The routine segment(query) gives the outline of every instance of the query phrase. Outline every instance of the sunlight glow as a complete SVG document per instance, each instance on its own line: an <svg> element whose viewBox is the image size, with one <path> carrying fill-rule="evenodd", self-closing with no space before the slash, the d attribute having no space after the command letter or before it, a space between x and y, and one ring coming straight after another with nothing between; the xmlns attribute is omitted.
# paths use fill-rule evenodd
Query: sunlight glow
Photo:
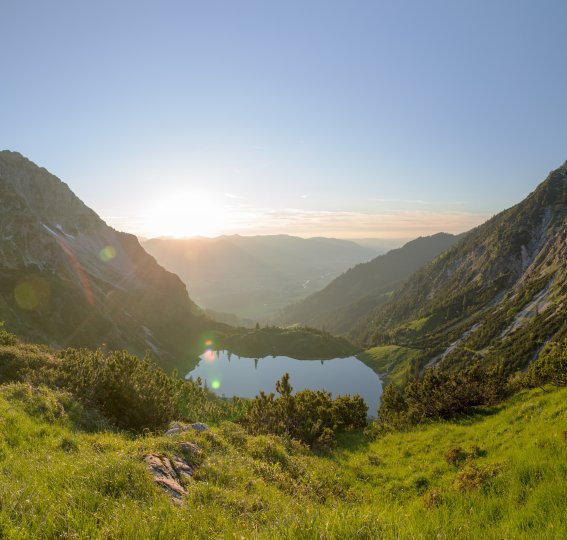
<svg viewBox="0 0 567 540"><path fill-rule="evenodd" d="M213 198L203 194L183 191L176 193L171 193L159 200L150 210L144 220L144 228L148 236L168 236L177 237L200 236L214 236L222 233L225 223L224 212L221 206L215 202Z"/></svg>

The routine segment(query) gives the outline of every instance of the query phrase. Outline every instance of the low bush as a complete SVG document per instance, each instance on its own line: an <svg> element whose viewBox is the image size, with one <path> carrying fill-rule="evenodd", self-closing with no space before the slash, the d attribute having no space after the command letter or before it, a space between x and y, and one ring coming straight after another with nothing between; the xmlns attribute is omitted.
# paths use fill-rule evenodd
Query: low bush
<svg viewBox="0 0 567 540"><path fill-rule="evenodd" d="M163 428L176 417L175 381L147 358L141 360L125 351L118 351L107 353L82 349L68 349L60 353L59 384L99 410L106 417L120 428L135 430Z"/></svg>
<svg viewBox="0 0 567 540"><path fill-rule="evenodd" d="M459 491L464 492L478 490L487 486L501 471L501 465L493 464L489 464L480 466L470 461L462 470L460 470L455 479L455 486Z"/></svg>
<svg viewBox="0 0 567 540"><path fill-rule="evenodd" d="M567 340L563 341L550 344L546 350L529 367L524 376L525 387L541 387L548 383L558 387L567 385Z"/></svg>
<svg viewBox="0 0 567 540"><path fill-rule="evenodd" d="M445 461L449 464L453 466L457 466L466 460L467 456L467 452L466 452L460 447L453 447L448 449L444 457Z"/></svg>
<svg viewBox="0 0 567 540"><path fill-rule="evenodd" d="M333 446L336 432L361 428L366 425L367 406L361 396L340 396L332 400L330 392L305 390L292 394L292 388L289 381L289 374L286 373L276 384L277 399L273 393L267 394L261 392L252 402L244 420L247 430L254 434L274 434L301 441L315 448L325 449Z"/></svg>
<svg viewBox="0 0 567 540"><path fill-rule="evenodd" d="M447 419L466 412L477 405L492 405L500 402L510 395L511 389L508 383L508 377L501 363L487 367L477 364L456 372L449 372L437 369L427 369L421 378L412 379L402 390L391 384L386 387L383 393L376 423L366 432L370 436L375 436L384 431L407 428L430 419Z"/></svg>

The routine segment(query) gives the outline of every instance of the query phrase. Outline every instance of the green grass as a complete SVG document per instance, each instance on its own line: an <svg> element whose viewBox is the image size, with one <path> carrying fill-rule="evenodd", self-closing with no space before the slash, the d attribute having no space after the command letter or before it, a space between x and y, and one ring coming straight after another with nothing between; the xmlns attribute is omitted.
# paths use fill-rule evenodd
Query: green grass
<svg viewBox="0 0 567 540"><path fill-rule="evenodd" d="M426 317L408 322L405 326L406 328L415 332L418 332L422 330L427 322L429 321L430 317Z"/></svg>
<svg viewBox="0 0 567 540"><path fill-rule="evenodd" d="M186 433L172 438L154 435L134 436L118 432L88 432L83 429L89 414L67 394L20 384L0 386L0 539L65 538L113 539L266 538L342 539L347 538L561 539L567 536L567 389L549 391L535 390L519 394L500 407L478 410L473 415L450 422L434 423L403 433L393 433L371 443L358 433L341 435L335 452L318 457L300 445L269 436L250 437L239 425L226 422L206 433ZM177 508L153 483L141 459L148 452L174 453L179 440L195 441L204 448L202 459L184 504ZM457 466L445 462L446 451L457 446L478 456Z"/></svg>
<svg viewBox="0 0 567 540"><path fill-rule="evenodd" d="M386 345L370 348L357 356L360 360L381 376L385 381L400 385L406 380L410 374L412 359L416 358L420 353L418 350L394 345Z"/></svg>

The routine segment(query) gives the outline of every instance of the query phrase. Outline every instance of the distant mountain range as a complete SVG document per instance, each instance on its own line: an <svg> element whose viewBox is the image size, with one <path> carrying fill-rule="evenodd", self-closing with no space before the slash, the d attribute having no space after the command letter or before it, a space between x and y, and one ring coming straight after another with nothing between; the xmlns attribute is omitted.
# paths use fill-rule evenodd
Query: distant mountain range
<svg viewBox="0 0 567 540"><path fill-rule="evenodd" d="M320 328L336 334L347 334L354 330L359 323L381 304L414 272L456 243L459 237L444 232L428 237L421 237L368 262L356 265L334 280L322 290L311 295L299 303L286 307L276 319L279 324L300 324Z"/></svg>
<svg viewBox="0 0 567 540"><path fill-rule="evenodd" d="M327 238L312 238L306 239L284 235L248 236L233 235L214 238L193 238L183 239L157 238L144 241L141 245L165 267L180 276L187 286L192 298L201 306L209 309L212 316L219 311L222 321L264 322L272 318L275 313L289 303L297 301L322 288L338 275L358 263L372 259L377 254L377 249L363 247L352 241ZM235 320L226 314L239 316Z"/></svg>
<svg viewBox="0 0 567 540"><path fill-rule="evenodd" d="M116 231L108 226L71 191L68 186L47 171L15 152L1 151L0 157L0 320L5 321L9 329L28 339L60 346L126 348L142 356L147 349L167 368L176 365L199 350L200 335L211 328L212 323L189 297L185 286L178 277L162 268L140 245L135 236Z"/></svg>

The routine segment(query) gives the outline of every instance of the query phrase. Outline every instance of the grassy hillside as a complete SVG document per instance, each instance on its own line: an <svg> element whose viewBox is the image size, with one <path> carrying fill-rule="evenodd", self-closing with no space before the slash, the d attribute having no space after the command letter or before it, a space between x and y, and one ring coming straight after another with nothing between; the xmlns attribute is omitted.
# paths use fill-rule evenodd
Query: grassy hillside
<svg viewBox="0 0 567 540"><path fill-rule="evenodd" d="M338 448L330 455L315 455L302 446L270 436L250 436L237 424L226 423L202 433L190 432L170 437L148 434L136 437L122 432L92 429L92 417L67 394L19 383L0 386L0 537L5 538L330 538L541 538L558 539L567 537L567 390L522 392L500 407L477 410L474 414L456 421L429 424L404 433L393 433L371 443L358 432L341 436ZM196 442L204 451L194 462L197 468L184 503L178 506L154 484L141 458L151 451L172 456L181 441Z"/></svg>
<svg viewBox="0 0 567 540"><path fill-rule="evenodd" d="M380 375L383 381L400 385L406 382L413 373L412 368L412 360L416 359L420 356L420 351L410 348L393 345L386 345L370 348L357 356L360 360Z"/></svg>

